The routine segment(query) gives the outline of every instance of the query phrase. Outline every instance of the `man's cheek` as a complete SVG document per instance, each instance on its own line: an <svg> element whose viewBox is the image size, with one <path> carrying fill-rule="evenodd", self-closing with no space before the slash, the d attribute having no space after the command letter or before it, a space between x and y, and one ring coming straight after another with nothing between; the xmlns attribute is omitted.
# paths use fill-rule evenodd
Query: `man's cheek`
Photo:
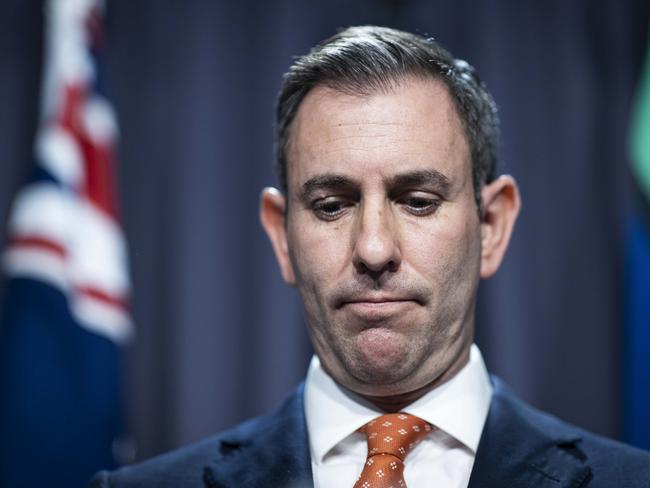
<svg viewBox="0 0 650 488"><path fill-rule="evenodd" d="M316 246L314 242L307 241L301 243L296 247L297 251L293 253L292 258L294 269L299 276L299 281L310 290L319 287L319 283L322 283L326 278L322 275L327 268L326 261L323 256L324 252L320 247Z"/></svg>

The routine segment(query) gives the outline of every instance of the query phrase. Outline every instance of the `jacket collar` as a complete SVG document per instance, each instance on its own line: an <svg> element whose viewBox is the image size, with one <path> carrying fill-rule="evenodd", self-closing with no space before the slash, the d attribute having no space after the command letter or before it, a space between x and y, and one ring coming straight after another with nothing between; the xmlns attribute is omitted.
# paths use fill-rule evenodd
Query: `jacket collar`
<svg viewBox="0 0 650 488"><path fill-rule="evenodd" d="M479 445L468 488L502 487L506 479L508 488L541 487L565 488L582 486L591 476L591 470L585 463L586 457L580 449L581 436L577 429L561 422L555 418L534 409L521 401L497 378L492 377L494 388L490 409Z"/></svg>
<svg viewBox="0 0 650 488"><path fill-rule="evenodd" d="M260 418L251 420L220 436L220 445L217 458L204 468L204 484L209 488L240 486L244 487L281 487L294 488L311 487L313 483L303 403L303 385L300 385L291 397L276 411Z"/></svg>

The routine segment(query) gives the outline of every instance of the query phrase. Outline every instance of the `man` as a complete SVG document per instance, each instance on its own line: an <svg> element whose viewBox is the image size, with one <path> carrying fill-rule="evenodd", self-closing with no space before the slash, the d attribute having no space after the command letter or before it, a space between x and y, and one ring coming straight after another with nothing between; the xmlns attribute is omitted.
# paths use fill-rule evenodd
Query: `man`
<svg viewBox="0 0 650 488"><path fill-rule="evenodd" d="M477 347L473 346L475 301L479 279L494 275L505 252L521 204L514 178L496 175L497 115L492 99L469 64L455 59L433 41L399 31L374 27L347 28L296 61L287 74L278 101L278 168L282 192L267 188L262 195L261 220L273 246L285 282L298 288L304 305L307 326L316 353L303 386L278 411L246 423L199 444L117 472L98 474L94 486L185 486L238 487L312 486L325 487L579 487L650 486L650 455L570 426L519 401L499 380L489 378Z"/></svg>

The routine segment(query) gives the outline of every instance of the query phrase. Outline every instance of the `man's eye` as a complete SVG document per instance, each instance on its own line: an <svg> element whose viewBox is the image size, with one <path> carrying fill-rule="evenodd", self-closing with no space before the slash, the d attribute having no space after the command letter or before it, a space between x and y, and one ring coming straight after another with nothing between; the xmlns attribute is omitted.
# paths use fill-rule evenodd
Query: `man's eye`
<svg viewBox="0 0 650 488"><path fill-rule="evenodd" d="M349 205L345 200L330 198L318 200L312 204L312 209L318 218L325 220L333 220L337 218L345 212Z"/></svg>
<svg viewBox="0 0 650 488"><path fill-rule="evenodd" d="M440 199L435 197L416 194L406 195L398 201L411 213L417 215L427 215L431 214L437 210L441 203Z"/></svg>

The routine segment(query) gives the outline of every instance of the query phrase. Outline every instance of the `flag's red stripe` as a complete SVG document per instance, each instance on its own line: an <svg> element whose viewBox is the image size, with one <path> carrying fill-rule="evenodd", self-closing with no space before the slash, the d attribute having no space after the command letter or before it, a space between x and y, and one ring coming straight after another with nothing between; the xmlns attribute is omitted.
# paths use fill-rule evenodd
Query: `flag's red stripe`
<svg viewBox="0 0 650 488"><path fill-rule="evenodd" d="M107 304L121 309L126 312L127 306L123 298L108 294L96 288L90 287L79 287L74 289L78 294L84 295Z"/></svg>
<svg viewBox="0 0 650 488"><path fill-rule="evenodd" d="M66 248L61 244L46 238L35 236L24 235L20 236L11 237L9 244L10 248L21 247L26 247L37 248L51 252L63 258L65 258L67 254Z"/></svg>
<svg viewBox="0 0 650 488"><path fill-rule="evenodd" d="M113 218L116 218L116 207L113 172L112 171L112 163L113 155L110 147L103 146L93 141L84 133L75 134L80 145L84 158L86 177L84 192L87 198Z"/></svg>
<svg viewBox="0 0 650 488"><path fill-rule="evenodd" d="M83 106L88 96L88 87L80 85L69 85L65 87L63 109L58 122L72 135L78 144L83 156L84 171L85 177L81 190L88 199L114 219L117 219L117 206L116 202L113 169L113 151L110 144L101 144L91 138L82 123L81 116Z"/></svg>

